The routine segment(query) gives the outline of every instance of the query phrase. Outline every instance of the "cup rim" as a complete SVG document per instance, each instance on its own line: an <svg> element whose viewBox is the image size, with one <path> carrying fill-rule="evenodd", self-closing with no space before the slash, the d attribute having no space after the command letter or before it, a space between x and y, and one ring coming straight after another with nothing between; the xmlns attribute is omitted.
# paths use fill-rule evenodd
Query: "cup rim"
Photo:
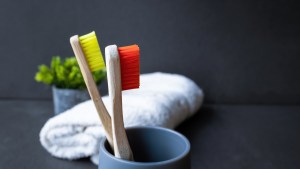
<svg viewBox="0 0 300 169"><path fill-rule="evenodd" d="M116 157L109 152L107 150L104 145L107 140L106 138L102 140L100 146L103 151L108 157L113 159L114 160L119 162L128 164L141 165L146 166L144 165L154 166L159 165L172 163L176 161L178 161L184 158L189 154L190 150L190 143L188 139L185 136L178 132L167 128L154 126L132 126L130 127L126 127L126 131L128 129L149 129L162 130L167 132L171 132L171 133L176 135L181 138L184 142L186 146L185 150L179 155L174 158L162 161L154 162L140 162L124 160Z"/></svg>

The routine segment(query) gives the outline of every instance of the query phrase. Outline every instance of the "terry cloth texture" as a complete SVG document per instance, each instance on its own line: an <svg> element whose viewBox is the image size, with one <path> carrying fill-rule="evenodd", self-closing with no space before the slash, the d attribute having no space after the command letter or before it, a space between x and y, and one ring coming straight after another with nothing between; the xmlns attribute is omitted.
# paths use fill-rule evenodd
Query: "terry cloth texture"
<svg viewBox="0 0 300 169"><path fill-rule="evenodd" d="M181 75L156 72L158 73L143 74L140 78L140 88L138 89L123 91L123 113L125 127L134 126L158 126L173 129L182 122L197 112L202 103L204 95L201 89L190 79ZM105 137L104 132L93 102L90 100L79 104L68 110L48 120L41 130L40 135L40 141L43 147L51 154L56 157L71 160L86 157L91 157L91 159L96 165L98 162L98 152L100 140ZM104 96L102 100L110 113L110 102L108 96Z"/></svg>

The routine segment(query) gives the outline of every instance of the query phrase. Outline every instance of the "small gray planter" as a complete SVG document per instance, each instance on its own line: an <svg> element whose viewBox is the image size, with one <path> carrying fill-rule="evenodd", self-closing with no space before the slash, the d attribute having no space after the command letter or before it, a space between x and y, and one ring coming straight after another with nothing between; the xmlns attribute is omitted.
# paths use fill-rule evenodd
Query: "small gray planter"
<svg viewBox="0 0 300 169"><path fill-rule="evenodd" d="M86 89L82 90L72 89L66 89L56 88L54 85L52 88L53 99L54 107L54 111L55 115L57 115L63 112L68 109L72 108L75 105L79 103L87 100L91 98L90 97L88 92Z"/></svg>

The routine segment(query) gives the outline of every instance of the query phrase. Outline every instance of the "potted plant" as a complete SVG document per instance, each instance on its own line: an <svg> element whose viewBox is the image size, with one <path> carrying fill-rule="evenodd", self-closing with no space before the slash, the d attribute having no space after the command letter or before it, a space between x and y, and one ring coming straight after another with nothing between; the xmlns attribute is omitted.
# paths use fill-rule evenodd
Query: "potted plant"
<svg viewBox="0 0 300 169"><path fill-rule="evenodd" d="M58 56L52 57L50 66L43 64L38 66L38 71L35 75L35 80L44 84L52 86L52 90L54 106L54 111L56 115L72 107L77 104L90 98L85 85L79 66L75 57L69 57L63 60ZM92 73L96 83L100 85L103 80L105 79L106 75L106 70L101 70Z"/></svg>

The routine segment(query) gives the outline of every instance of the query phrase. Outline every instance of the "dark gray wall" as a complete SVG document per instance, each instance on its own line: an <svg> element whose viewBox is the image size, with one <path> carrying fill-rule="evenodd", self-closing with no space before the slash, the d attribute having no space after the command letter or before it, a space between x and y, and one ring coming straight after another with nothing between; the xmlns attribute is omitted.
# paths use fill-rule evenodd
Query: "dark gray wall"
<svg viewBox="0 0 300 169"><path fill-rule="evenodd" d="M50 1L40 0L0 0L0 32L1 70L0 99L6 99L23 98L38 99L50 98L50 88L34 82L33 77L37 69L37 64L48 63L53 55L69 56L73 55L69 42L69 37L75 34L84 34L93 30L97 32L102 50L107 45L116 43L121 46L136 43L140 45L141 51L141 73L158 71L178 73L188 76L197 82L204 90L206 94L206 103L244 103L291 104L300 103L300 58L300 9L295 1L264 0L230 1L198 0L92 0L85 1L79 0L54 0Z"/></svg>

